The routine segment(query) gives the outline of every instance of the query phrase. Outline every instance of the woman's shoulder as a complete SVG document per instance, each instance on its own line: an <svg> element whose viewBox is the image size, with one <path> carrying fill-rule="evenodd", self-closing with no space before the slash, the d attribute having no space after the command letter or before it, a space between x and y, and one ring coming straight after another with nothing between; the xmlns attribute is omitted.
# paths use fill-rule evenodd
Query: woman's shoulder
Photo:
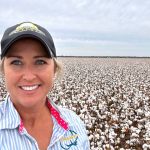
<svg viewBox="0 0 150 150"><path fill-rule="evenodd" d="M61 113L61 114L66 115L71 117L75 117L79 118L79 117L74 111L67 108L65 108L60 106L58 107Z"/></svg>
<svg viewBox="0 0 150 150"><path fill-rule="evenodd" d="M69 124L78 125L85 126L83 122L79 116L73 111L67 108L59 107L59 109L63 118L66 118L64 119L68 121L67 122L71 123Z"/></svg>

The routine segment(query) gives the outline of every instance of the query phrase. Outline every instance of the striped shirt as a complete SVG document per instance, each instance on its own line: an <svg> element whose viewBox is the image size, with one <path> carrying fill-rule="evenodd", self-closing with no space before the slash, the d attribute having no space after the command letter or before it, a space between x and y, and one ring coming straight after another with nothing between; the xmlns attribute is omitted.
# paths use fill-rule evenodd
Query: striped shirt
<svg viewBox="0 0 150 150"><path fill-rule="evenodd" d="M90 149L89 142L86 132L85 126L84 124L76 114L70 110L63 108L57 106L53 101L49 100L48 99L47 104L50 110L52 117L54 126L52 136L48 147L47 150L88 150ZM0 103L0 150L39 150L39 148L37 142L27 131L23 125L23 123L18 113L10 99L9 95L8 95L3 102Z"/></svg>

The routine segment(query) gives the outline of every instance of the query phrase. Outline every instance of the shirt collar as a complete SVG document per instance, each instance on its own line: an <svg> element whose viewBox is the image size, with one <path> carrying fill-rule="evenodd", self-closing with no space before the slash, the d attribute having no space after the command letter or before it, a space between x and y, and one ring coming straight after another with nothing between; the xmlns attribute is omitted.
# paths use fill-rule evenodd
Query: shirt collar
<svg viewBox="0 0 150 150"><path fill-rule="evenodd" d="M68 130L68 124L61 116L58 110L53 106L51 104L49 100L47 100L47 105L50 111L51 115L53 115L53 116L57 121L57 122L63 129Z"/></svg>

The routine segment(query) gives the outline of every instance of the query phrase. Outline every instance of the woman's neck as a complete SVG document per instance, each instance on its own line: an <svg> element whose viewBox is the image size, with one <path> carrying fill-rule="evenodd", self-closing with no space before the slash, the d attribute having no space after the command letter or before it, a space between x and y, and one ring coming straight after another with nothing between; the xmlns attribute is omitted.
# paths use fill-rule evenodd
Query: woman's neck
<svg viewBox="0 0 150 150"><path fill-rule="evenodd" d="M27 126L25 125L32 127L33 127L38 124L45 120L49 119L50 117L50 111L46 104L47 103L44 103L39 105L32 107L34 108L27 108L15 106L23 122L24 126Z"/></svg>

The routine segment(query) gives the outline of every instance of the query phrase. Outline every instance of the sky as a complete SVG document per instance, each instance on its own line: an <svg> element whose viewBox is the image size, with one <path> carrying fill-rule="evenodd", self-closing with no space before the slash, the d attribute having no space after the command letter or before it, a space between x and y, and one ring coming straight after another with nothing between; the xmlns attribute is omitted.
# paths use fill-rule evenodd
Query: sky
<svg viewBox="0 0 150 150"><path fill-rule="evenodd" d="M57 52L57 55L62 56L137 56L144 57L142 56L150 57L150 0L44 0L40 1L34 0L0 0L0 40L6 28L21 22L30 21L38 24L44 27L49 31L53 38Z"/></svg>

